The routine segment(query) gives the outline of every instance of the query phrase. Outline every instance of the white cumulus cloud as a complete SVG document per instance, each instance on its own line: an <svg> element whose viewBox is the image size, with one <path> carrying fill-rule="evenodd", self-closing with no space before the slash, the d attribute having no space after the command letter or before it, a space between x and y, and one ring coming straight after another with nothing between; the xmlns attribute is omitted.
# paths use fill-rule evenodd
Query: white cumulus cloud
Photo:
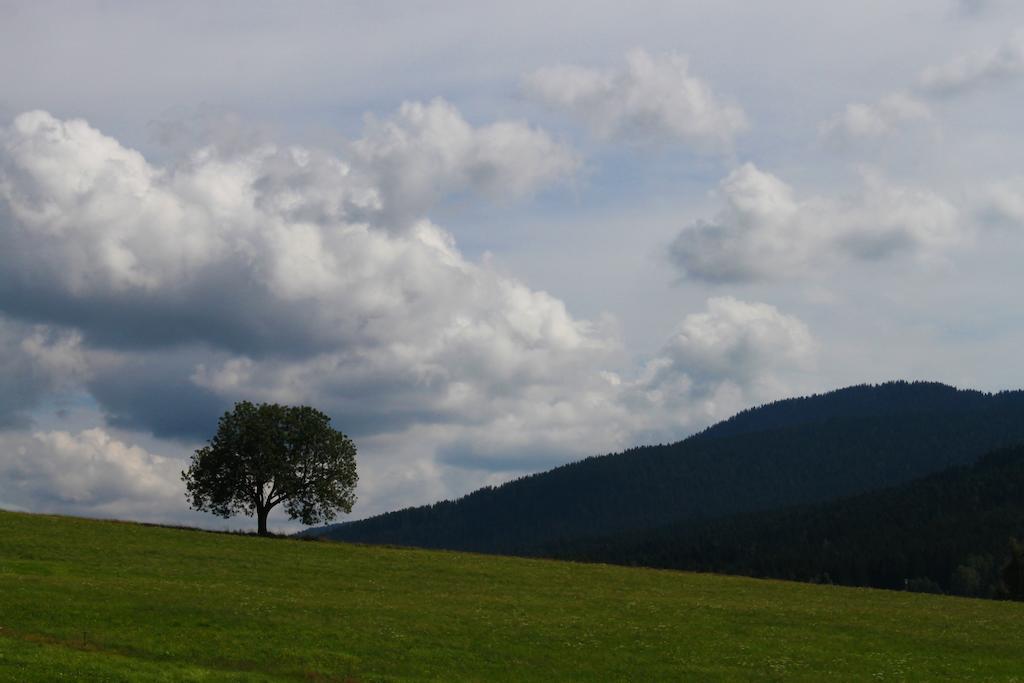
<svg viewBox="0 0 1024 683"><path fill-rule="evenodd" d="M748 128L747 118L741 108L723 101L706 82L691 73L688 58L677 54L653 55L639 49L627 53L624 66L616 69L600 69L569 65L542 67L523 78L527 95L553 108L565 111L583 121L600 137L647 141L668 139L681 141L703 149L720 150L730 148L739 134Z"/></svg>
<svg viewBox="0 0 1024 683"><path fill-rule="evenodd" d="M926 93L939 96L955 95L991 83L1020 78L1024 73L1024 31L1018 31L1011 38L1000 44L983 51L959 56L944 64L927 67L921 74L919 81L921 89Z"/></svg>
<svg viewBox="0 0 1024 683"><path fill-rule="evenodd" d="M215 361L224 356L258 359L263 365L247 371L244 361L228 361L227 369L205 362L187 369L196 389L236 395L252 389L245 377L287 367L272 385L281 397L297 400L314 396L325 383L344 388L360 415L371 398L378 414L394 411L396 421L451 413L473 397L537 383L555 385L590 354L607 352L616 342L602 337L591 323L572 318L561 301L464 259L447 232L422 218L400 232L370 224L379 192L351 173L349 164L314 150L265 144L228 154L213 147L202 148L177 167L160 168L79 120L61 121L41 111L20 115L1 137L0 198L5 212L0 231L9 248L0 255L0 307L15 312L27 303L50 313L52 323L78 327L90 348L155 349L200 344ZM146 365L122 357L106 359L92 382L99 396L130 396L124 377L147 373ZM162 353L147 372L165 374L173 354ZM123 410L141 409L145 402L125 400Z"/></svg>
<svg viewBox="0 0 1024 683"><path fill-rule="evenodd" d="M708 299L705 311L686 315L663 346L643 367L637 378L624 388L626 402L632 413L651 417L644 427L657 438L660 425L671 423L671 414L682 415L692 426L708 424L748 406L790 394L795 390L793 375L813 370L819 346L806 324L768 304L744 301L726 296Z"/></svg>
<svg viewBox="0 0 1024 683"><path fill-rule="evenodd" d="M883 137L891 135L907 124L926 122L932 118L930 108L926 102L905 93L893 93L872 104L857 103L849 104L842 113L836 115L822 124L819 130L824 137L849 141Z"/></svg>
<svg viewBox="0 0 1024 683"><path fill-rule="evenodd" d="M479 127L471 126L453 105L441 99L435 99L428 103L410 102L403 103L395 115L387 119L367 118L364 135L353 143L355 160L380 189L386 210L401 217L418 216L444 195L473 190L495 199L522 197L566 178L577 170L581 161L573 151L552 139L546 132L519 121L503 121Z"/></svg>
<svg viewBox="0 0 1024 683"><path fill-rule="evenodd" d="M670 259L686 277L713 282L745 281L792 277L838 257L868 260L880 259L902 251L930 258L968 239L971 233L962 225L959 210L949 200L927 189L900 187L873 173L865 173L859 193L841 197L798 197L792 188L779 178L748 163L734 170L721 182L718 191L722 207L713 219L696 221L682 230L669 246Z"/></svg>
<svg viewBox="0 0 1024 683"><path fill-rule="evenodd" d="M26 432L0 432L0 505L42 512L73 513L155 520L180 517L184 499L184 488L180 481L181 462L163 457L116 439L103 429L94 428L75 433L63 431Z"/></svg>
<svg viewBox="0 0 1024 683"><path fill-rule="evenodd" d="M979 210L982 219L992 222L1024 226L1024 176L1009 178L990 184L982 190L979 202Z"/></svg>
<svg viewBox="0 0 1024 683"><path fill-rule="evenodd" d="M670 362L673 370L687 375L703 386L727 380L743 387L763 377L766 372L776 367L799 366L813 356L815 347L810 331L804 323L794 317L783 314L776 308L768 304L743 302L732 297L716 297L708 300L706 312L690 314L684 318L663 349L661 358Z"/></svg>

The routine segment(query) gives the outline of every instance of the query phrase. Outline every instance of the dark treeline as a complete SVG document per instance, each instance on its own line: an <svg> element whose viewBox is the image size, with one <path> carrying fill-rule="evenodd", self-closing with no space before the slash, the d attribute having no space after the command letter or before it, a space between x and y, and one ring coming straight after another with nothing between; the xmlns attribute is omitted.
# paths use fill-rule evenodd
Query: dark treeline
<svg viewBox="0 0 1024 683"><path fill-rule="evenodd" d="M959 413L979 410L983 411L1019 403L1021 392L1005 392L993 395L981 391L956 389L940 383L895 381L877 385L859 385L821 394L782 400L742 411L704 430L703 434L709 436L724 436L797 426L840 418L875 417L930 413Z"/></svg>
<svg viewBox="0 0 1024 683"><path fill-rule="evenodd" d="M970 464L992 448L1024 442L1024 391L995 394L957 390L941 384L896 382L877 386L858 386L812 397L782 401L745 412L676 444L636 448L619 454L591 458L493 488L484 488L462 498L311 531L333 539L515 554L544 554L556 544L658 528L685 521L703 520L831 500L894 486L958 465Z"/></svg>
<svg viewBox="0 0 1024 683"><path fill-rule="evenodd" d="M943 592L980 597L999 597L1014 587L1000 585L1014 546L1010 539L1024 537L1024 446L995 451L971 466L960 466L901 486L817 505L737 516L602 539L568 541L551 545L545 554L554 557L656 567L741 574L804 581L824 581L850 585Z"/></svg>

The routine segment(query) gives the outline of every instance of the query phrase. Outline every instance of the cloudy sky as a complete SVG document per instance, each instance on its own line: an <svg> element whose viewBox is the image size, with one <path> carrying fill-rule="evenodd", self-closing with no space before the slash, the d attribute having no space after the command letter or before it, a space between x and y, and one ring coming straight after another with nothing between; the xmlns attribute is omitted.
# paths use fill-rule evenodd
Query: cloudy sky
<svg viewBox="0 0 1024 683"><path fill-rule="evenodd" d="M742 408L793 395L888 379L927 379L991 391L1024 387L1024 134L1024 5L1006 0L827 3L672 2L210 3L35 2L0 3L0 508L236 527L250 526L188 512L178 474L224 410L240 399L314 404L358 443L360 480L354 518L452 496L581 457L679 438Z"/></svg>

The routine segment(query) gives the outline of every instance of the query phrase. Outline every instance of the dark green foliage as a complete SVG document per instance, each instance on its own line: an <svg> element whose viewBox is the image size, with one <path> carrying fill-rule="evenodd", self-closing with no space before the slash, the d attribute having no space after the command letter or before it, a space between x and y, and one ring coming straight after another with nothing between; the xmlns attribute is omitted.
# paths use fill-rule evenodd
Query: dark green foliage
<svg viewBox="0 0 1024 683"><path fill-rule="evenodd" d="M999 597L1001 593L1001 582L1000 569L992 555L971 555L955 568L950 579L949 589L952 594L971 597Z"/></svg>
<svg viewBox="0 0 1024 683"><path fill-rule="evenodd" d="M196 451L188 469L182 473L191 507L225 517L238 513L257 516L259 533L267 535L267 515L276 506L281 503L290 517L308 525L333 520L338 510L350 512L355 500L354 490L357 480L354 443L343 434L331 428L329 416L307 406L294 407L241 402L220 418L217 432L207 446Z"/></svg>
<svg viewBox="0 0 1024 683"><path fill-rule="evenodd" d="M1005 596L1014 600L1024 600L1024 545L1014 537L1010 542L1010 557L1002 572L1002 586L1005 592Z"/></svg>
<svg viewBox="0 0 1024 683"><path fill-rule="evenodd" d="M620 454L591 458L494 488L487 487L457 500L398 511L366 520L311 531L335 539L518 554L542 554L562 542L641 531L683 522L827 501L893 486L955 466L971 464L987 450L1024 441L1024 391L992 394L958 390L940 384L895 382L877 386L857 386L818 396L782 401L743 413L676 444L635 448Z"/></svg>
<svg viewBox="0 0 1024 683"><path fill-rule="evenodd" d="M545 554L568 558L659 567L733 573L816 582L825 576L836 583L928 592L945 592L974 597L1001 597L1000 582L1004 583L1009 597L1024 598L1024 546L1013 543L1010 561L1000 575L1007 552L1007 539L1024 533L1024 446L996 451L969 467L958 467L894 488L821 504L676 525L663 529L605 538L552 544Z"/></svg>

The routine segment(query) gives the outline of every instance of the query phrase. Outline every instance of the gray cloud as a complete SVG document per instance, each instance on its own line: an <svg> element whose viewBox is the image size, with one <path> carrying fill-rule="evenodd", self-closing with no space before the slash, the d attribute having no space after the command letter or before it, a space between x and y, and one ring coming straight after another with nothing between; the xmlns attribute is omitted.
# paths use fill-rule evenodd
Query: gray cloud
<svg viewBox="0 0 1024 683"><path fill-rule="evenodd" d="M969 17L977 17L989 11L996 3L994 0L956 0L955 4L960 14Z"/></svg>
<svg viewBox="0 0 1024 683"><path fill-rule="evenodd" d="M440 465L452 468L490 473L494 472L525 473L547 470L567 462L579 456L572 448L564 448L551 452L523 451L519 447L507 452L480 452L479 447L469 443L455 442L439 449L437 459Z"/></svg>
<svg viewBox="0 0 1024 683"><path fill-rule="evenodd" d="M243 396L219 395L193 382L189 376L189 368L194 367L197 358L204 358L210 354L185 351L147 353L92 353L92 375L85 387L102 407L106 423L123 430L149 432L158 437L184 440L192 443L204 441L215 432L218 417L232 406L234 400L242 400Z"/></svg>
<svg viewBox="0 0 1024 683"><path fill-rule="evenodd" d="M87 371L80 345L81 338L77 333L40 325L27 325L0 316L0 428L23 427L31 423L31 412L44 399L53 394L73 387L85 378Z"/></svg>

